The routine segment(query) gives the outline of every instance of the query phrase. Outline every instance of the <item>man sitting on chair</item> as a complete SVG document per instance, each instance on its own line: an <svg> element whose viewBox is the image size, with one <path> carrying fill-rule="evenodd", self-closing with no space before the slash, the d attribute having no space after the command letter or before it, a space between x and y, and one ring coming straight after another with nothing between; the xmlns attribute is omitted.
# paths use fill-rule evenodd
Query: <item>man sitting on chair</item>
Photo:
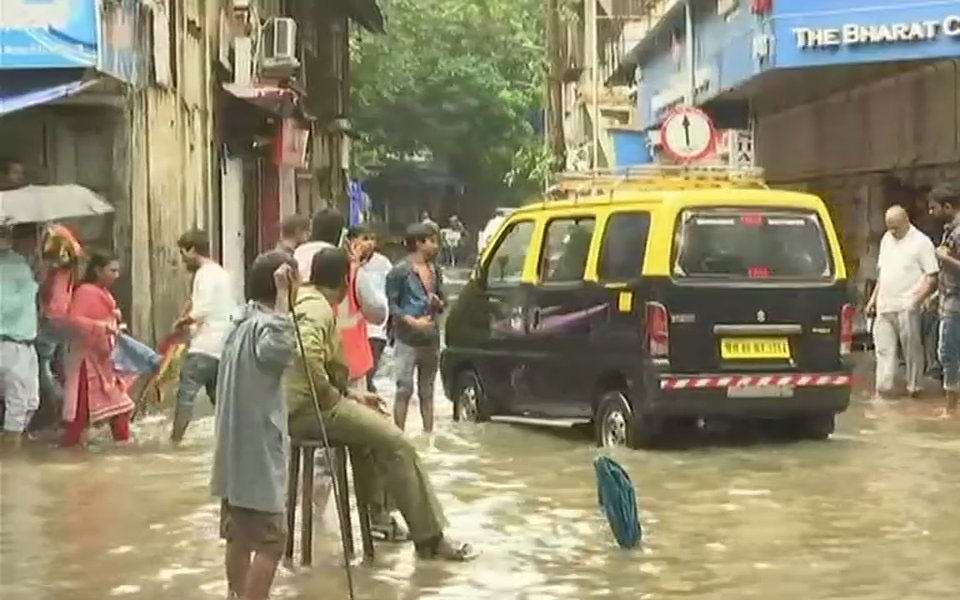
<svg viewBox="0 0 960 600"><path fill-rule="evenodd" d="M296 320L301 331L307 368L313 381L326 430L331 442L349 445L359 480L356 485L363 495L377 526L382 527L384 518L389 519L383 500L386 493L395 503L410 528L410 536L421 558L463 561L474 557L469 544L456 544L444 536L445 521L442 510L415 449L384 411L380 398L366 392L348 390L349 371L337 326L335 306L342 302L348 290L350 259L342 249L325 249L313 257L310 280L301 287L294 307ZM303 365L299 357L286 373L290 419L289 428L292 439L321 440L320 425Z"/></svg>

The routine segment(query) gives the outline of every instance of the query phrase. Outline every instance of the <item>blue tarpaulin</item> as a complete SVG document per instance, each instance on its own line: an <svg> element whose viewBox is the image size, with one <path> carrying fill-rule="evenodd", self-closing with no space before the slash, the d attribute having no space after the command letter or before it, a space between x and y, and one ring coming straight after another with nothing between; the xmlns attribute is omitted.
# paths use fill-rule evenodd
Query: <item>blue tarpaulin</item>
<svg viewBox="0 0 960 600"><path fill-rule="evenodd" d="M629 476L622 466L607 456L599 456L594 462L597 477L598 493L598 502L604 510L618 544L623 548L635 548L642 538L642 531L639 520L634 487Z"/></svg>
<svg viewBox="0 0 960 600"><path fill-rule="evenodd" d="M86 77L86 69L19 69L17 70L0 70L0 115L46 103L76 94L95 84L98 80Z"/></svg>
<svg viewBox="0 0 960 600"><path fill-rule="evenodd" d="M143 375L157 372L162 365L163 357L148 346L128 335L124 334L117 337L117 344L113 358L115 366L119 372L134 375Z"/></svg>

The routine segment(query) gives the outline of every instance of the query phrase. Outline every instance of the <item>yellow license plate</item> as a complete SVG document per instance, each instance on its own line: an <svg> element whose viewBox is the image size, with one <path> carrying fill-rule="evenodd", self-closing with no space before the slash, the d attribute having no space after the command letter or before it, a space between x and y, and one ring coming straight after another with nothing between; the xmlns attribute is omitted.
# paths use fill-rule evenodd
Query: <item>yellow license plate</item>
<svg viewBox="0 0 960 600"><path fill-rule="evenodd" d="M784 359L791 359L791 354L789 340L785 338L726 338L721 341L721 355L723 359L730 360Z"/></svg>

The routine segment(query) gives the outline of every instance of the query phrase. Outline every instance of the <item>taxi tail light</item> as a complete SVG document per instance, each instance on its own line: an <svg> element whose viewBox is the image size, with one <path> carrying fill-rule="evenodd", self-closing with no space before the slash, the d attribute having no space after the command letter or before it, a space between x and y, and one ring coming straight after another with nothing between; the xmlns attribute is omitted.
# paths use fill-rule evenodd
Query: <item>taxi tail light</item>
<svg viewBox="0 0 960 600"><path fill-rule="evenodd" d="M856 307L850 304L846 304L841 308L840 319L840 355L845 356L850 355L852 351L854 338L854 324L856 313Z"/></svg>
<svg viewBox="0 0 960 600"><path fill-rule="evenodd" d="M648 302L646 305L646 335L650 356L654 358L669 358L669 314L666 308L663 304L656 302Z"/></svg>

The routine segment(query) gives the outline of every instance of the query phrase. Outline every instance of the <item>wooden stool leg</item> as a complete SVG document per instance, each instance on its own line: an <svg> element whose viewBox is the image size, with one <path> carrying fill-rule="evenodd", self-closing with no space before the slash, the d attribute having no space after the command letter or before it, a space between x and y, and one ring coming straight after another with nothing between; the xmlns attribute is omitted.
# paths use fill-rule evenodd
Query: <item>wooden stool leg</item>
<svg viewBox="0 0 960 600"><path fill-rule="evenodd" d="M375 555L369 510L366 500L366 490L362 489L362 484L363 478L358 476L356 463L354 459L354 453L352 449L350 453L351 467L351 471L353 475L355 496L358 509L358 515L364 559L368 561L373 561Z"/></svg>
<svg viewBox="0 0 960 600"><path fill-rule="evenodd" d="M302 517L301 534L301 564L308 567L312 562L313 511L314 469L315 448L306 446L303 451L303 478L301 504Z"/></svg>
<svg viewBox="0 0 960 600"><path fill-rule="evenodd" d="M349 494L349 482L347 478L346 461L346 450L343 446L331 450L334 454L334 467L336 470L336 480L339 485L338 490L338 496L339 500L338 509L338 513L340 524L341 536L348 556L352 557L355 552L352 529Z"/></svg>
<svg viewBox="0 0 960 600"><path fill-rule="evenodd" d="M298 491L298 481L300 474L300 467L301 449L297 446L292 446L290 450L290 456L288 476L288 486L286 503L287 515L287 536L285 550L285 557L292 560L294 549L294 537L296 518L297 497Z"/></svg>

